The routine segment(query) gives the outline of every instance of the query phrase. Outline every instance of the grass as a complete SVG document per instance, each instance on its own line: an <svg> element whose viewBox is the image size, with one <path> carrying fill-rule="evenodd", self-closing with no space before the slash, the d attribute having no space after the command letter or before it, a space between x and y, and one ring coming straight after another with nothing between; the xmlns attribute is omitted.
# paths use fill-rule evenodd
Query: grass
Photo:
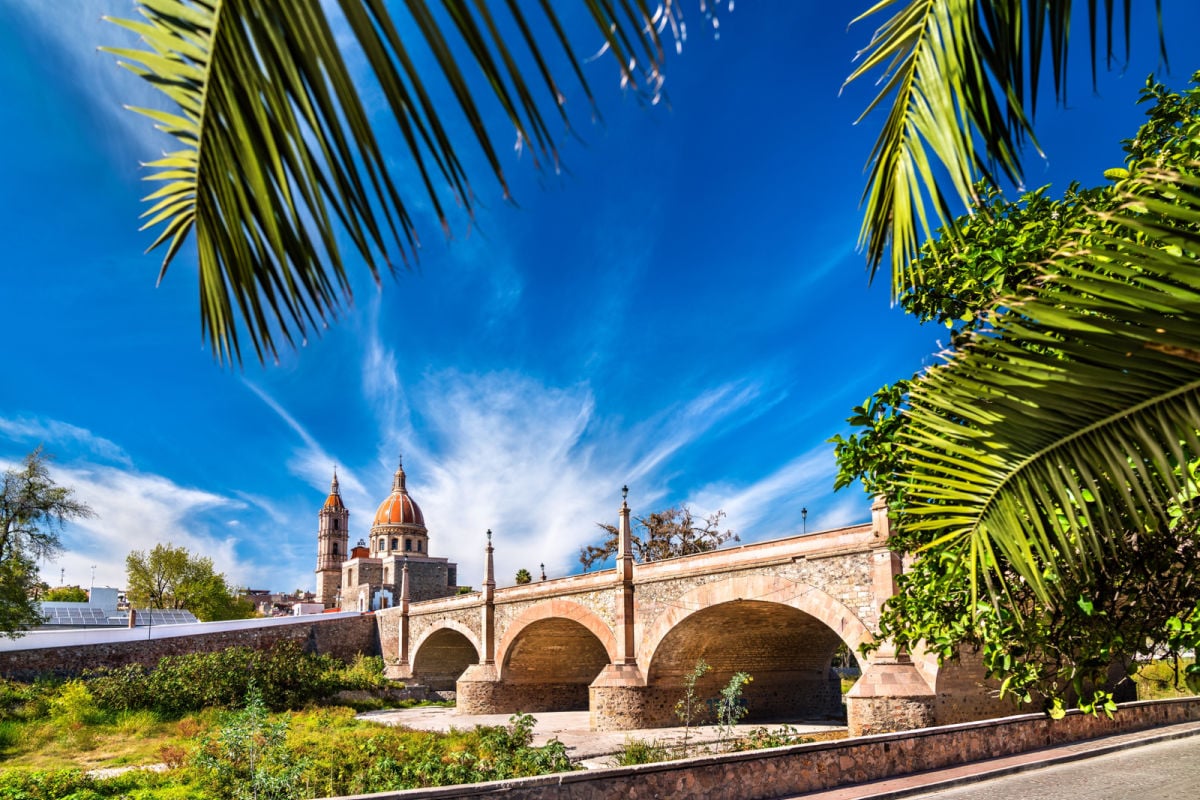
<svg viewBox="0 0 1200 800"><path fill-rule="evenodd" d="M0 768L17 767L40 770L74 768L87 771L106 768L146 766L161 763L163 747L191 747L197 734L208 732L215 723L215 713L206 713L201 723L193 715L181 720L164 720L152 711L135 711L95 719L89 723L67 722L53 717L23 722L7 721L2 726L16 735L7 739L0 755Z"/></svg>

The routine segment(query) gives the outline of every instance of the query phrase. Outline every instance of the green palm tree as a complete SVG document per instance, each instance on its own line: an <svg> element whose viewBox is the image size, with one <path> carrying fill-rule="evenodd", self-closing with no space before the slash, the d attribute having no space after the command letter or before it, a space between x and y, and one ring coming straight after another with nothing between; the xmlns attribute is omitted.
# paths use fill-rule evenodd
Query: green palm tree
<svg viewBox="0 0 1200 800"><path fill-rule="evenodd" d="M406 0L406 25L398 27L384 0L338 0L336 5L379 84L425 192L419 199L400 196L322 3L311 0L139 0L140 20L113 20L141 36L143 49L110 49L130 68L168 96L173 111L140 110L179 142L179 149L149 164L161 188L149 195L145 226L159 232L152 246L165 248L160 277L193 234L199 263L201 326L218 359L241 359L239 328L243 328L260 360L277 355L279 337L290 345L336 313L350 291L338 233L344 234L375 278L409 260L420 241L410 207L425 200L447 226L442 184L469 214L474 208L473 188L457 151L467 143L453 140L427 88L437 78L444 79L502 189L507 184L495 143L485 127L483 102L464 75L475 68L538 168L558 164L549 118L570 125L562 105L564 80L577 82L593 98L574 49L550 0ZM864 114L891 104L872 157L861 240L873 272L888 256L897 291L914 279L908 266L929 226L928 203L942 220L950 218L948 197L933 177L939 164L959 198L970 199L975 178L992 179L991 162L1011 177L1020 174L1019 145L1028 134L1044 49L1051 54L1056 90L1063 88L1070 0L882 0L858 19L892 15L879 27L848 82L883 71L882 89ZM685 0L579 0L596 29L587 50L602 42L617 66L622 84L653 100L660 88L666 55L662 34L678 32ZM411 53L421 47L431 52L436 68L419 69ZM1094 41L1101 19L1095 3L1088 3ZM1105 3L1104 27L1113 32L1112 3Z"/></svg>
<svg viewBox="0 0 1200 800"><path fill-rule="evenodd" d="M1152 162L1123 181L1122 206L1104 217L1113 224L1080 252L1067 251L1055 258L1044 284L996 302L987 327L971 334L950 360L913 382L900 460L911 530L925 531L935 544L958 544L977 574L991 581L1006 562L1049 609L1079 600L1066 592L1097 585L1100 574L1121 569L1130 553L1168 535L1180 520L1193 520L1200 507L1200 249L1200 171L1194 163L1179 171L1159 169ZM1200 151L1200 116L1187 121L1192 151ZM1004 591L1003 580L992 583L994 601Z"/></svg>
<svg viewBox="0 0 1200 800"><path fill-rule="evenodd" d="M383 0L338 0L337 5L378 83L425 189L421 199L400 197L321 0L140 0L141 21L117 21L141 35L145 49L115 51L125 64L169 96L173 112L144 111L179 141L179 150L151 164L161 188L151 194L146 226L157 228L164 270L193 234L198 256L202 328L219 359L241 359L238 329L243 326L260 360L335 314L350 290L338 235L344 235L375 277L410 258L419 236L409 208L426 200L446 225L440 183L470 213L474 206L471 183L427 87L435 77L445 81L502 188L506 180L477 95L463 75L469 67L483 72L488 93L542 168L558 161L548 118L569 124L562 108L562 71L592 96L551 0L407 0L403 36ZM970 543L981 564L989 547L1000 547L1049 598L1053 590L1036 576L1044 566L1071 553L1071 567L1085 570L1105 556L1130 519L1160 519L1190 486L1178 464L1195 454L1197 354L1194 242L1176 242L1170 219L1192 219L1195 207L1169 202L1158 224L1127 216L1143 242L1117 265L1098 252L1092 270L1061 278L1070 291L1041 293L998 321L1007 332L993 341L984 336L959 359L932 375L914 394L913 497L927 497L927 526ZM919 280L909 266L935 221L948 222L951 198L973 199L975 182L1020 177L1020 147L1031 135L1041 64L1048 59L1057 96L1064 93L1071 0L881 0L858 20L883 19L848 83L882 73L881 89L863 114L886 113L870 162L861 239L871 270L888 261L895 292ZM667 50L659 33L676 30L682 0L580 0L626 85L650 98L659 90ZM1179 175L1146 175L1136 203L1192 189ZM1130 29L1129 14L1114 26L1113 3L1088 3L1093 65L1098 30ZM964 415L983 392L989 404L966 426L947 423L946 409ZM436 76L418 69L410 53L418 43L432 53ZM1040 354L1018 342L1054 342ZM1073 414L1061 413L1064 397L1080 401ZM561 51L562 70L552 67L551 51Z"/></svg>

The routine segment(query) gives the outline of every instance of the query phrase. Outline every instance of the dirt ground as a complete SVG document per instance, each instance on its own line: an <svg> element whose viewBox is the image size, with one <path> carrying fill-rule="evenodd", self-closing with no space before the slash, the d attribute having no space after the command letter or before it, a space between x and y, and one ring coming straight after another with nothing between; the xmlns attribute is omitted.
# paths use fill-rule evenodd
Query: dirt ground
<svg viewBox="0 0 1200 800"><path fill-rule="evenodd" d="M611 766L610 758L629 739L638 739L672 746L682 741L684 728L680 727L601 732L589 730L589 713L585 711L547 712L533 714L537 721L534 731L534 745L542 745L556 737L564 744L571 760L589 768ZM367 712L358 716L363 719L383 724L398 725L420 730L443 731L453 728L469 728L475 725L506 725L510 715L476 715L458 714L455 708L437 707L418 707L408 709ZM839 738L845 735L845 725L804 721L786 724L797 734L818 739ZM692 727L689 741L702 745L716 742L718 738L716 726ZM747 733L760 725L744 724L737 727L743 733ZM764 727L775 729L784 723L773 723Z"/></svg>

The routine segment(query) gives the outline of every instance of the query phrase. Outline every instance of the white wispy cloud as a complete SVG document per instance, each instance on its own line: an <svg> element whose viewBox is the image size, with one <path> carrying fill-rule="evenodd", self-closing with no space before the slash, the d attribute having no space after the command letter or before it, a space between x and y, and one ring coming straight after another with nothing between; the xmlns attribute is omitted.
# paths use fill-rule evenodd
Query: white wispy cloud
<svg viewBox="0 0 1200 800"><path fill-rule="evenodd" d="M301 440L302 445L294 449L292 458L288 462L288 470L318 490L327 490L335 465L337 470L341 494L347 503L362 504L369 497L365 487L344 459L340 460L328 452L303 425L274 398L263 389L248 380L243 380L244 384L262 400Z"/></svg>
<svg viewBox="0 0 1200 800"><path fill-rule="evenodd" d="M66 443L81 447L88 452L104 460L131 466L132 462L122 448L110 440L94 434L90 431L81 427L57 420L25 417L0 418L0 433L15 441L35 443L49 442Z"/></svg>
<svg viewBox="0 0 1200 800"><path fill-rule="evenodd" d="M236 534L244 526L273 540L265 520L243 501L196 488L183 486L161 475L142 473L130 468L76 461L67 466L52 462L49 467L51 477L58 485L72 488L75 498L89 505L96 516L67 523L61 533L62 552L52 560L41 565L42 578L53 585L61 581L86 586L92 584L125 587L125 558L133 550L146 551L161 543L182 546L194 554L211 558L215 567L237 586L271 579L272 568L279 562L246 551ZM0 460L0 470L18 466L15 460Z"/></svg>
<svg viewBox="0 0 1200 800"><path fill-rule="evenodd" d="M53 50L46 55L61 65L62 70L70 75L83 101L94 107L108 123L95 131L94 143L105 147L114 157L135 164L137 160L149 161L171 147L173 140L155 129L152 120L129 110L126 106L164 108L165 98L146 82L119 66L115 57L97 50L100 45L137 48L138 42L136 35L102 19L106 16L129 19L141 19L132 0L6 0L5 5L35 30Z"/></svg>
<svg viewBox="0 0 1200 800"><path fill-rule="evenodd" d="M830 529L867 520L867 502L861 494L849 490L842 496L831 496L835 465L831 449L824 445L798 456L760 479L745 485L720 482L704 486L692 494L689 501L695 510L707 514L720 509L726 512L724 524L738 533L744 542L768 539L801 533L806 527L809 532ZM807 522L800 512L806 507L808 511Z"/></svg>

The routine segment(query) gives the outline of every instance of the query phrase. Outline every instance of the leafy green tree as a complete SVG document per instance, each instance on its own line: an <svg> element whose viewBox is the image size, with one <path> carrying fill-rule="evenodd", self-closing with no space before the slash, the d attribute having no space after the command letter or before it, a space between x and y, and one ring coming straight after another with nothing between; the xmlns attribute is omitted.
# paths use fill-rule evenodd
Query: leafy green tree
<svg viewBox="0 0 1200 800"><path fill-rule="evenodd" d="M65 586L51 589L45 592L42 596L43 601L74 602L88 602L88 595L87 591L78 586Z"/></svg>
<svg viewBox="0 0 1200 800"><path fill-rule="evenodd" d="M113 49L124 64L167 95L170 111L144 111L180 148L150 164L162 188L148 196L147 226L160 231L153 247L165 246L162 273L194 231L199 262L201 322L218 358L240 358L239 318L260 358L277 353L277 336L289 344L338 311L350 292L334 219L376 279L415 252L418 233L409 206L426 202L449 229L441 184L469 215L476 201L471 182L442 113L462 113L503 194L509 193L498 145L486 127L484 103L495 102L537 168L560 166L549 119L570 126L564 105L568 83L577 83L597 114L591 89L553 3L446 2L455 28L448 31L428 0L405 3L410 19L398 27L381 0L340 0L335 4L351 31L346 43L337 40L321 0L291 0L284 15L277 0L157 0L137 4L142 21L113 20L141 36L145 49ZM950 219L948 193L970 201L977 178L993 186L995 169L1015 180L1021 175L1020 145L1031 135L1044 55L1049 54L1056 96L1064 97L1072 3L1011 2L1004 0L881 0L860 16L876 29L847 84L884 73L864 116L879 108L887 113L871 157L861 238L873 273L888 253L896 292L919 283L909 265L930 218ZM651 100L661 95L668 51L659 31L680 37L685 3L667 0L654 10L646 3L597 4L588 0L579 6L596 25L581 45L590 52L600 43L612 55L622 85ZM406 142L413 173L421 176L424 197L402 199L344 58L351 40L368 65ZM1112 62L1113 3L1087 5L1091 41L1105 28ZM440 78L452 88L453 101L442 105L426 90ZM427 46L435 66L418 67L412 51ZM464 73L480 70L485 90L476 91ZM560 71L548 50L561 50L565 65ZM944 172L950 193L933 177ZM1102 53L1092 47L1093 66Z"/></svg>
<svg viewBox="0 0 1200 800"><path fill-rule="evenodd" d="M1056 714L1072 696L1085 707L1111 707L1112 697L1103 686L1113 663L1133 668L1137 652L1179 654L1200 641L1200 517L1197 513L1200 411L1198 255L1200 251L1200 87L1178 94L1150 81L1143 94L1150 119L1126 145L1127 167L1109 172L1119 183L1083 192L1073 185L1061 202L1038 190L1011 204L992 197L972 220L960 220L959 237L927 243L921 254L930 286L904 297L912 312L925 321L950 322L953 350L946 364L874 394L850 419L860 432L836 439L840 487L860 479L869 492L888 495L897 529L896 547L919 554L884 613L881 632L904 647L926 646L948 659L965 644L981 647L985 665L1015 695L1028 701L1038 692Z"/></svg>
<svg viewBox="0 0 1200 800"><path fill-rule="evenodd" d="M719 510L700 520L695 519L688 505L684 504L642 517L635 517L636 527L643 533L631 535L634 556L641 563L714 550L729 541L739 541L739 537L731 530L721 530L720 526L726 512ZM619 532L616 526L604 523L596 523L606 534L602 545L589 545L581 548L579 559L582 566L586 570L615 556L619 546Z"/></svg>
<svg viewBox="0 0 1200 800"><path fill-rule="evenodd" d="M515 583L518 585L528 584L532 582L532 577L529 571L524 568L520 568L515 575Z"/></svg>
<svg viewBox="0 0 1200 800"><path fill-rule="evenodd" d="M50 456L39 447L25 457L21 467L6 469L0 477L0 633L12 637L42 621L34 598L41 588L37 567L37 561L56 555L61 549L59 534L67 521L92 517L94 513L87 504L76 499L71 488L58 486L49 473Z"/></svg>
<svg viewBox="0 0 1200 800"><path fill-rule="evenodd" d="M227 583L223 574L215 573L211 558L192 555L185 547L176 547L169 543L156 545L149 552L133 551L127 557L127 595L131 604L135 606L164 609L187 609L203 621L247 618L254 615L253 605L246 599L238 596Z"/></svg>

